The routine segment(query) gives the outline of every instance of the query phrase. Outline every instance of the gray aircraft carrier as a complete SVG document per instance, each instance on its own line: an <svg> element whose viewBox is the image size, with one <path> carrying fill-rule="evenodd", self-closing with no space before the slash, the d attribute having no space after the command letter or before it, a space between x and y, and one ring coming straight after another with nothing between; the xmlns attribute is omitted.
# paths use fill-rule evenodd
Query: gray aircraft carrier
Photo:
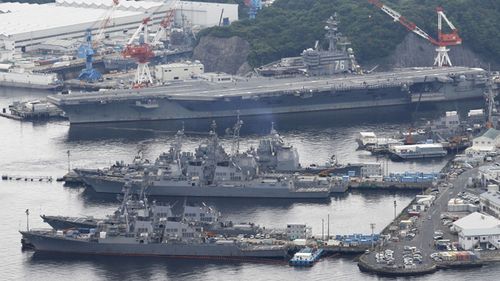
<svg viewBox="0 0 500 281"><path fill-rule="evenodd" d="M347 40L338 31L338 21L335 14L326 21L326 38L329 42L328 50L323 50L317 45L302 52L302 68L294 70L304 71L306 76L283 78L228 78L215 77L212 82L197 80L175 82L165 86L137 89L108 90L97 92L49 96L49 101L63 109L71 123L82 123L180 119L224 117L240 115L259 115L304 112L328 110L339 110L374 107L405 105L415 102L434 102L483 97L486 80L484 69L460 67L438 68L417 68L367 74L362 74ZM285 73L279 66L278 70L270 69L266 73L279 76Z"/></svg>
<svg viewBox="0 0 500 281"><path fill-rule="evenodd" d="M281 79L267 78L255 78L227 83L216 83L204 81L194 81L153 88L111 90L88 93L64 94L49 96L48 100L64 110L71 123L82 123L203 118L272 114L332 110L339 110L360 108L405 105L415 102L430 102L457 100L483 97L486 79L486 73L482 68L450 67L448 68L417 68L362 75L344 75L333 77L312 77Z"/></svg>

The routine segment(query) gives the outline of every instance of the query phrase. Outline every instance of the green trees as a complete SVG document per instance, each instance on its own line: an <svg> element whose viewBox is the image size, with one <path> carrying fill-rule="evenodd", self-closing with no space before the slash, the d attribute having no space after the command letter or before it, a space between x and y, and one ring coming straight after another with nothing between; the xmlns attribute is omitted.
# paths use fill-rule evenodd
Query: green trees
<svg viewBox="0 0 500 281"><path fill-rule="evenodd" d="M407 33L406 29L397 23L393 22L390 18L365 0L276 0L273 6L262 10L254 21L245 20L245 14L240 14L241 21L234 23L229 27L211 28L203 31L199 36L210 35L220 37L241 36L250 43L252 49L248 59L252 67L267 63L285 56L298 56L303 49L314 46L315 39L324 44L324 21L336 11L340 20L340 29L351 41L360 61L373 59L389 55L402 40ZM500 64L500 1L494 0L441 0L440 3L444 8L451 21L457 26L465 44L494 63ZM436 36L436 27L437 17L435 12L436 2L432 0L411 1L405 0L384 0L388 5L401 12L404 16L417 24L432 36Z"/></svg>

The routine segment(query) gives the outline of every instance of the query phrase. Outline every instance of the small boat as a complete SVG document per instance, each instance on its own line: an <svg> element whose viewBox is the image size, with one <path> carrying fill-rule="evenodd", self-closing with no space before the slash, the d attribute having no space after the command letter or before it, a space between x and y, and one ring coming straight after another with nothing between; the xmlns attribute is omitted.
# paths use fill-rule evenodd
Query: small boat
<svg viewBox="0 0 500 281"><path fill-rule="evenodd" d="M312 266L321 256L323 252L323 249L314 249L309 247L305 247L295 254L291 260L290 258L289 265L294 266Z"/></svg>

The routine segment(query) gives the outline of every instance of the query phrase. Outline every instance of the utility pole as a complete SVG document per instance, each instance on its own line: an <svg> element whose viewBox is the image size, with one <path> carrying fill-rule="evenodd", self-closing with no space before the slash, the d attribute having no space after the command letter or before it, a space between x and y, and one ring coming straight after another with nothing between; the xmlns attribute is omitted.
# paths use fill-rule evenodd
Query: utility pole
<svg viewBox="0 0 500 281"><path fill-rule="evenodd" d="M322 241L324 241L324 219L322 219Z"/></svg>
<svg viewBox="0 0 500 281"><path fill-rule="evenodd" d="M27 231L29 231L29 209L26 209L25 214L26 212L26 221Z"/></svg>
<svg viewBox="0 0 500 281"><path fill-rule="evenodd" d="M330 238L330 214L328 214L327 219L327 240L331 239Z"/></svg>
<svg viewBox="0 0 500 281"><path fill-rule="evenodd" d="M375 223L370 223L371 233L371 241L372 251L374 248L374 233Z"/></svg>
<svg viewBox="0 0 500 281"><path fill-rule="evenodd" d="M68 172L69 174L71 169L70 164L70 150L67 150L67 154L68 164Z"/></svg>
<svg viewBox="0 0 500 281"><path fill-rule="evenodd" d="M395 199L394 202L394 220L396 220L397 215L396 211L397 203Z"/></svg>

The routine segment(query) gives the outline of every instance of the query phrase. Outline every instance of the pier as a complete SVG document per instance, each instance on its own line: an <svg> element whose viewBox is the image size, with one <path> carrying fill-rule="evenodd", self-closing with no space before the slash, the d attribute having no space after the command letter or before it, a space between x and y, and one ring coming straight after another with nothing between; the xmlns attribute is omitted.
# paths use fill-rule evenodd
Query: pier
<svg viewBox="0 0 500 281"><path fill-rule="evenodd" d="M15 175L5 175L5 174L1 176L2 180L8 181L6 180L17 181L42 182L51 182L53 181L53 177L51 176L35 176Z"/></svg>
<svg viewBox="0 0 500 281"><path fill-rule="evenodd" d="M410 203L399 215L395 217L394 221L383 230L381 235L388 238L383 244L383 246L376 247L373 251L364 254L359 258L358 266L361 271L368 272L382 276L412 276L428 274L432 273L440 269L472 267L478 267L483 265L484 261L480 259L472 259L464 261L437 261L430 256L436 252L434 238L436 231L442 232L445 237L453 238L448 229L441 223L441 214L446 211L448 201L452 198L456 198L459 193L465 190L466 184L468 179L477 173L478 168L473 168L462 173L452 180L438 184L438 190L434 194L435 198L427 210L422 211L413 218L413 230L408 231L409 234L405 237L399 236L400 222L410 219L411 215L410 209L412 205L416 203L417 198ZM450 174L454 172L448 164L443 170L444 173ZM430 190L425 191L429 194Z"/></svg>

